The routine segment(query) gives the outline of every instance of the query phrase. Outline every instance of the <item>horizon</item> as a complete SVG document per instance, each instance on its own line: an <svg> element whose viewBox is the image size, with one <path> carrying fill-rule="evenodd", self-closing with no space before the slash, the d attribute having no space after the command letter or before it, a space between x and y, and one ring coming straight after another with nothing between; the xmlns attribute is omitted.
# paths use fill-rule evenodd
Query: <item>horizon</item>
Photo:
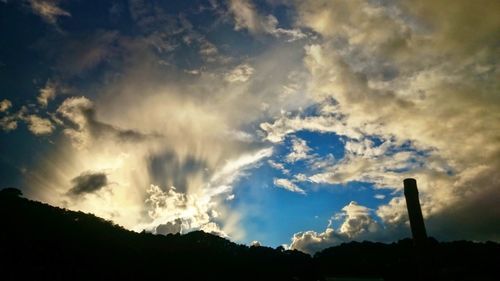
<svg viewBox="0 0 500 281"><path fill-rule="evenodd" d="M45 0L0 1L0 29L5 41L0 44L0 186L20 188L26 198L73 210L89 212L132 230L163 234L201 230L247 245L255 242L274 248L282 246L311 253L352 240L390 242L411 236L403 190L404 178L416 178L427 235L440 240L500 241L500 120L499 69L500 3L496 1L426 1L359 0L353 1L243 0L169 1L117 0L87 1Z"/></svg>

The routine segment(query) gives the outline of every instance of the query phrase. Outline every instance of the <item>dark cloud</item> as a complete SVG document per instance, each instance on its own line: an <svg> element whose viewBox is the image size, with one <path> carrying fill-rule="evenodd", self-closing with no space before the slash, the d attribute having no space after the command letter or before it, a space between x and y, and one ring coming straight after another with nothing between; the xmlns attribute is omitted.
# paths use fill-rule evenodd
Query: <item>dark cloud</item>
<svg viewBox="0 0 500 281"><path fill-rule="evenodd" d="M133 130L119 128L110 124L99 121L97 119L94 105L91 101L84 97L80 97L78 98L68 98L58 109L58 113L66 119L70 121L70 124L67 124L68 129L78 134L87 135L95 139L107 137L122 142L137 142L145 140L149 138L156 138L161 137L157 134L146 134Z"/></svg>
<svg viewBox="0 0 500 281"><path fill-rule="evenodd" d="M202 174L205 169L208 165L205 161L202 161L193 157L189 156L184 159L180 159L172 150L158 155L151 155L148 162L149 165L148 169L154 184L156 184L165 187L169 187L174 186L178 192L186 192L188 185L188 179L197 175Z"/></svg>
<svg viewBox="0 0 500 281"><path fill-rule="evenodd" d="M500 241L500 210L497 203L500 202L500 195L498 191L500 186L500 177L496 176L490 177L486 177L476 184L482 184L488 187L484 191L478 192L469 192L467 200L461 200L461 202L443 210L439 213L432 215L426 222L428 234L440 240L458 240L466 238L471 240L482 241L490 240L495 241Z"/></svg>
<svg viewBox="0 0 500 281"><path fill-rule="evenodd" d="M74 186L70 189L69 194L74 195L81 195L87 193L92 193L99 190L108 185L108 181L106 173L101 172L97 172L95 173L91 172L84 172L70 181Z"/></svg>
<svg viewBox="0 0 500 281"><path fill-rule="evenodd" d="M180 219L176 219L176 220L169 222L165 224L158 225L155 230L155 233L158 234L163 234L163 235L180 233L182 230L182 220Z"/></svg>

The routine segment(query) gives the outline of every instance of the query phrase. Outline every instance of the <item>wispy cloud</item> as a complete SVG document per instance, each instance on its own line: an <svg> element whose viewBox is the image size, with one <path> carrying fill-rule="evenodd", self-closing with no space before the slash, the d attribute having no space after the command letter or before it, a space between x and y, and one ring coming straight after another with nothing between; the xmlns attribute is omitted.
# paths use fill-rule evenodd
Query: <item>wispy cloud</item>
<svg viewBox="0 0 500 281"><path fill-rule="evenodd" d="M269 34L276 37L285 37L289 41L293 41L307 37L300 29L287 29L279 28L277 18L271 14L266 16L260 14L251 0L232 0L228 2L230 11L234 17L235 24L234 28L237 30L245 29L254 34Z"/></svg>
<svg viewBox="0 0 500 281"><path fill-rule="evenodd" d="M306 192L291 181L287 179L281 178L277 179L274 179L274 185L280 188L286 189L286 190L297 193L305 195L306 193Z"/></svg>
<svg viewBox="0 0 500 281"><path fill-rule="evenodd" d="M61 8L57 5L59 1L55 0L29 0L30 6L35 14L39 15L45 21L50 24L56 25L58 18L64 16L68 17L72 15Z"/></svg>

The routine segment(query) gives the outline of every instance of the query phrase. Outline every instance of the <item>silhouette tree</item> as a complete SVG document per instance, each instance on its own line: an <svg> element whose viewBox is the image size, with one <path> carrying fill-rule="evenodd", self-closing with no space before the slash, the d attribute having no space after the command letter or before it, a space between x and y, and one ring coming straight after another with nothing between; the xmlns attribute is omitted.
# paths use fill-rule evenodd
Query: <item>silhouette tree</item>
<svg viewBox="0 0 500 281"><path fill-rule="evenodd" d="M0 280L325 280L329 277L343 277L347 276L381 278L385 280L415 280L415 275L410 274L414 257L412 253L413 244L411 239L406 239L390 244L367 242L353 242L326 249L311 256L295 250L286 250L281 246L274 249L265 246L257 247L236 244L226 239L199 231L184 234L154 235L146 232L136 233L93 215L66 210L23 198L20 191L11 188L0 190L0 254L2 258L0 265ZM441 243L429 238L428 243L434 256L430 280L500 280L500 245L492 242L478 243L463 241Z"/></svg>

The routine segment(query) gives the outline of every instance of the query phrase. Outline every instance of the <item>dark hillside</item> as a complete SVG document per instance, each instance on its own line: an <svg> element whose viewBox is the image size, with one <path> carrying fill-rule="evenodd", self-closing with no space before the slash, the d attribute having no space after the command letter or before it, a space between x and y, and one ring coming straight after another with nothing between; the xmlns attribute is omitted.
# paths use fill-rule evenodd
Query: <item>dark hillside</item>
<svg viewBox="0 0 500 281"><path fill-rule="evenodd" d="M383 278L387 280L418 280L419 276L421 280L500 280L500 245L495 243L476 243L464 241L443 243L430 239L425 260L421 260L419 268L414 266L418 263L410 238L391 244L364 242L353 242L330 248L318 253L313 257L297 251L287 251L265 247L250 247L233 243L226 239L199 231L181 235L155 235L147 233L136 233L90 214L71 211L22 198L17 189L5 189L0 191L0 221L2 228L0 235L0 253L2 261L0 267L0 280L324 280L331 276Z"/></svg>
<svg viewBox="0 0 500 281"><path fill-rule="evenodd" d="M119 226L90 214L75 212L28 200L18 196L13 190L1 190L0 195L0 220L2 227L0 238L0 251L2 259L0 280L190 280L313 280L312 260L310 256L297 251L281 251L265 247L249 247L233 243L223 238L199 231L189 233L185 235L155 235L128 231Z"/></svg>

